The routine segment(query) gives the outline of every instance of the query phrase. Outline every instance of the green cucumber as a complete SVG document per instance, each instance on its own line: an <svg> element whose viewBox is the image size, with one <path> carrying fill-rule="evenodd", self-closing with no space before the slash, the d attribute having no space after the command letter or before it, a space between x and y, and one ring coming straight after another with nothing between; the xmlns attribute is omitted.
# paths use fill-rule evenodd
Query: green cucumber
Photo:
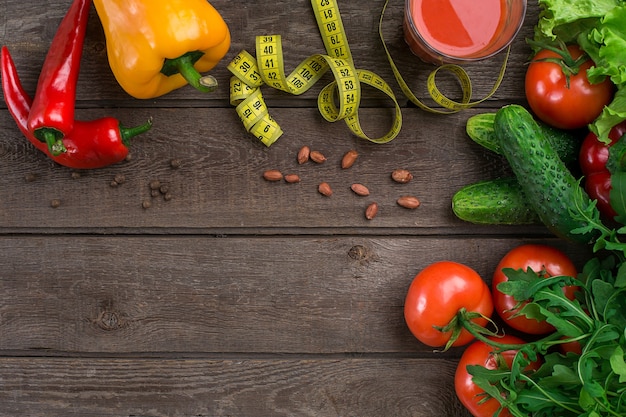
<svg viewBox="0 0 626 417"><path fill-rule="evenodd" d="M572 241L583 243L591 243L596 236L591 233L571 233L575 229L583 228L589 226L584 220L572 215L574 210L587 210L592 203L587 194L580 186L579 182L571 173L550 143L546 140L544 131L524 107L517 105L507 105L497 111L494 122L495 134L500 146L502 154L508 161L529 203L546 227L554 234Z"/></svg>
<svg viewBox="0 0 626 417"><path fill-rule="evenodd" d="M579 150L582 139L571 132L558 129L549 126L537 120L537 123L541 129L546 140L548 140L565 165L569 166L577 162ZM502 154L501 147L495 135L494 125L496 113L481 113L470 117L466 123L466 133L473 141L491 151L498 154Z"/></svg>
<svg viewBox="0 0 626 417"><path fill-rule="evenodd" d="M516 177L505 177L482 181L465 186L456 192L452 199L452 210L459 219L477 224L514 225L541 224L541 219L530 205Z"/></svg>

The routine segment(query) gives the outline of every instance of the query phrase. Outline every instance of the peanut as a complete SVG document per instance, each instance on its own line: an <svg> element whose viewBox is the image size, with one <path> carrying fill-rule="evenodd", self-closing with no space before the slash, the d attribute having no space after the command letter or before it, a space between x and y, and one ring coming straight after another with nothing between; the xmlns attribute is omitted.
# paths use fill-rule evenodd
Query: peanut
<svg viewBox="0 0 626 417"><path fill-rule="evenodd" d="M349 150L349 151L345 153L342 159L341 164L342 169L347 169L353 166L355 162L358 157L358 152L355 150Z"/></svg>
<svg viewBox="0 0 626 417"><path fill-rule="evenodd" d="M361 184L357 183L351 185L351 190L356 194L360 196L367 196L370 194L369 189L365 186Z"/></svg>
<svg viewBox="0 0 626 417"><path fill-rule="evenodd" d="M413 179L413 176L410 171L409 171L405 169L396 169L391 173L392 178L395 182L403 184L407 183Z"/></svg>
<svg viewBox="0 0 626 417"><path fill-rule="evenodd" d="M310 154L310 159L319 164L324 163L326 160L326 158L321 152L317 151L311 151Z"/></svg>
<svg viewBox="0 0 626 417"><path fill-rule="evenodd" d="M283 179L283 175L279 170L275 169L271 169L266 171L263 173L263 178L268 181L273 181L273 182L282 180Z"/></svg>
<svg viewBox="0 0 626 417"><path fill-rule="evenodd" d="M365 215L366 219L371 220L377 215L378 211L378 204L375 202L371 202L367 207L365 211Z"/></svg>
<svg viewBox="0 0 626 417"><path fill-rule="evenodd" d="M319 184L318 188L318 192L323 195L327 197L330 197L333 193L333 192L330 186L327 182L323 182Z"/></svg>
<svg viewBox="0 0 626 417"><path fill-rule="evenodd" d="M402 196L397 200L397 204L402 207L409 209L414 209L420 206L420 202L416 197L407 195L406 196Z"/></svg>
<svg viewBox="0 0 626 417"><path fill-rule="evenodd" d="M309 160L310 156L310 149L309 147L305 145L299 151L297 155L297 160L299 164L303 164L307 162Z"/></svg>
<svg viewBox="0 0 626 417"><path fill-rule="evenodd" d="M284 176L284 180L288 183L297 183L301 181L301 179L299 175L295 174L288 174Z"/></svg>

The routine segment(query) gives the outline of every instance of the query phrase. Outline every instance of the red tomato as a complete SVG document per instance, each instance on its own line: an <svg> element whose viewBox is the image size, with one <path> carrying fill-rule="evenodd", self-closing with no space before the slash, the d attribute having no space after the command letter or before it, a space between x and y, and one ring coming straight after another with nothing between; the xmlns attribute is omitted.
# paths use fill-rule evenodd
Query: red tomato
<svg viewBox="0 0 626 417"><path fill-rule="evenodd" d="M443 346L450 340L451 332L442 332L433 326L446 326L455 316L460 309L464 308L470 312L478 312L489 318L493 312L493 304L491 294L488 286L476 271L465 265L450 261L440 261L429 265L416 275L408 290L404 307L404 314L405 320L412 334L420 341L428 346L437 347ZM462 346L473 340L473 336L463 328L458 338L451 346ZM472 321L481 326L486 325L487 319L479 318Z"/></svg>
<svg viewBox="0 0 626 417"><path fill-rule="evenodd" d="M586 176L584 186L585 190L592 200L597 200L597 208L607 221L614 219L617 213L612 207L610 199L610 193L612 186L611 174L608 170L592 173Z"/></svg>
<svg viewBox="0 0 626 417"><path fill-rule="evenodd" d="M596 119L600 114L602 110L612 99L614 91L614 86L608 78L597 84L590 84L586 76L587 69L595 65L592 60L588 60L581 65L578 72L569 76L569 88L567 84L567 78L559 64L551 61L540 61L547 58L558 59L562 58L555 51L541 50L535 56L528 67L525 80L525 93L529 105L537 117L551 126L562 129L574 129L584 127ZM578 59L582 54L582 50L576 45L572 45L567 48L573 59Z"/></svg>
<svg viewBox="0 0 626 417"><path fill-rule="evenodd" d="M537 244L525 244L512 249L500 261L495 270L492 283L492 289L495 310L506 322L510 327L529 334L545 334L554 331L553 326L544 321L540 322L536 320L527 318L523 315L511 317L519 310L515 308L517 301L511 296L503 293L497 289L499 283L509 280L501 269L506 268L529 270L528 268L544 277L563 275L577 277L577 270L571 259L560 250L550 246ZM568 298L573 299L578 288L574 286L566 286L563 290Z"/></svg>
<svg viewBox="0 0 626 417"><path fill-rule="evenodd" d="M618 214L613 208L610 201L610 193L612 188L611 173L606 166L609 156L609 148L615 144L626 132L626 122L622 122L611 128L608 137L610 142L608 144L602 143L593 132L589 132L586 136L581 145L579 153L579 163L582 172L585 177L585 182L584 186L591 199L597 200L597 206L602 215L609 221L613 219Z"/></svg>
<svg viewBox="0 0 626 417"><path fill-rule="evenodd" d="M606 144L600 141L593 132L589 132L586 136L581 145L579 153L579 162L581 170L584 175L607 170L606 166L609 156L609 148L621 138L626 132L626 120L612 127L608 135L610 143Z"/></svg>
<svg viewBox="0 0 626 417"><path fill-rule="evenodd" d="M558 345L559 349L561 353L566 354L570 352L579 355L583 354L582 353L582 346L580 342L578 341L572 341L570 342L562 343ZM564 337L563 335L562 339L566 339L565 335Z"/></svg>
<svg viewBox="0 0 626 417"><path fill-rule="evenodd" d="M455 388L456 394L461 402L474 417L492 417L501 405L495 398L490 398L484 401L484 391L472 381L472 375L465 369L469 365L479 365L491 370L498 369L500 361L494 352L494 348L482 341L476 341L467 347L462 355L457 367L455 374ZM506 335L499 338L493 338L496 342L508 344L522 344L526 342L514 336ZM500 358L510 367L513 359L517 351L511 350L500 352ZM530 364L527 370L536 370L540 366L539 362ZM500 412L499 417L510 417L511 415L509 411L505 409Z"/></svg>

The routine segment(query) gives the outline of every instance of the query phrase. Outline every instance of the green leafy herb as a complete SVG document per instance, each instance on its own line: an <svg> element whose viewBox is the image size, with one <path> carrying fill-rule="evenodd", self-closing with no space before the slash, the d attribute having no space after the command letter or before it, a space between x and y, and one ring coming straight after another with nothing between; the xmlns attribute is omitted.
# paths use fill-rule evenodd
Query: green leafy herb
<svg viewBox="0 0 626 417"><path fill-rule="evenodd" d="M618 262L611 254L606 261L595 257L588 262L579 277L560 276L544 278L531 270L503 269L509 280L499 285L500 290L520 301L530 299L521 312L531 312L530 316L537 317L537 312L555 327L555 333L521 346L509 369L488 370L479 366L468 367L475 383L506 407L514 417L626 416L626 334L626 289L624 285L624 264ZM559 345L575 340L581 345L581 353L563 353L555 349ZM575 300L568 299L561 288L576 284L580 289ZM538 357L543 357L543 364L536 372L524 372L530 362ZM497 343L493 343L495 349L499 349Z"/></svg>
<svg viewBox="0 0 626 417"><path fill-rule="evenodd" d="M605 77L609 77L618 89L613 100L589 127L603 142L608 142L608 134L611 128L626 119L626 2L622 0L539 0L541 10L538 23L535 28L534 40L541 43L551 42L578 43L596 64L586 72L591 83L601 82Z"/></svg>

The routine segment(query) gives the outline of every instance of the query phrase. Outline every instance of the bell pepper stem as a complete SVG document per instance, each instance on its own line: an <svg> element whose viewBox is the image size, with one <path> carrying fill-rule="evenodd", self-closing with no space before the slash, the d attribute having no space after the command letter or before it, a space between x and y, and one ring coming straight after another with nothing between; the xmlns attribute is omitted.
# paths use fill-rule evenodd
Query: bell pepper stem
<svg viewBox="0 0 626 417"><path fill-rule="evenodd" d="M58 131L54 129L40 129L37 133L36 137L43 142L47 144L49 152L54 156L57 156L67 151L63 143L62 138L63 135Z"/></svg>
<svg viewBox="0 0 626 417"><path fill-rule="evenodd" d="M149 118L147 122L141 125L133 127L128 128L120 125L119 127L121 139L125 146L130 146L130 139L149 130L152 126L152 118Z"/></svg>
<svg viewBox="0 0 626 417"><path fill-rule="evenodd" d="M206 93L214 91L217 87L217 80L212 76L208 75L204 76L197 71L193 65L197 59L192 54L186 54L176 58L167 60L167 65L172 66L177 69L177 72L181 74L189 84L198 90Z"/></svg>

